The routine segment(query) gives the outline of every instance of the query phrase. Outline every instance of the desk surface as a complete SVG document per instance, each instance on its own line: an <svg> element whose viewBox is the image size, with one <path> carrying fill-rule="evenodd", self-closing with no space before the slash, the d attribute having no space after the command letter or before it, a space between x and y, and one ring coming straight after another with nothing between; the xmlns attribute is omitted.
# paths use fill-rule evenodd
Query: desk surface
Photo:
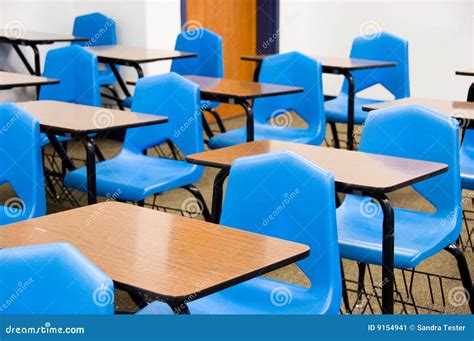
<svg viewBox="0 0 474 341"><path fill-rule="evenodd" d="M393 107L411 104L417 104L429 108L433 110L450 116L467 123L474 120L474 102L457 101L433 99L409 97L407 98L373 104L367 105L363 107L363 110L368 111Z"/></svg>
<svg viewBox="0 0 474 341"><path fill-rule="evenodd" d="M196 76L184 76L200 86L201 96L204 99L221 99L225 100L230 98L249 99L274 96L294 93L303 92L303 88L287 86L272 84L243 81L219 78Z"/></svg>
<svg viewBox="0 0 474 341"><path fill-rule="evenodd" d="M0 29L0 41L23 43L48 44L59 42L82 41L86 41L90 39L83 37L78 37L71 35L50 33L31 31L14 30Z"/></svg>
<svg viewBox="0 0 474 341"><path fill-rule="evenodd" d="M59 83L59 80L29 75L9 72L4 71L0 71L0 89L8 89L18 87L24 87L38 85L55 84Z"/></svg>
<svg viewBox="0 0 474 341"><path fill-rule="evenodd" d="M41 125L41 131L62 134L66 133L79 134L86 134L116 129L122 129L155 124L164 123L168 121L167 117L155 115L143 114L132 112L76 104L53 101L28 101L28 102L15 103L24 110L37 118Z"/></svg>
<svg viewBox="0 0 474 341"><path fill-rule="evenodd" d="M323 71L346 70L350 71L355 70L367 69L376 68L391 67L396 66L396 62L388 62L382 61L361 59L349 58L345 58L325 56L314 56L314 58L320 62L323 67ZM267 57L272 55L247 55L241 57L242 60L260 62Z"/></svg>
<svg viewBox="0 0 474 341"><path fill-rule="evenodd" d="M163 60L167 60L193 57L198 56L194 53L192 53L177 51L171 51L155 49L129 47L121 45L108 45L104 46L99 46L87 47L86 49L97 55L99 59L99 61L109 63L144 63Z"/></svg>
<svg viewBox="0 0 474 341"><path fill-rule="evenodd" d="M246 156L285 151L291 151L331 172L335 179L337 190L343 192L355 190L370 192L387 193L404 187L447 171L447 165L439 163L430 162L379 155L346 150L314 146L287 142L267 140L260 140L230 147L213 150L187 156L187 162L219 168L229 168L235 159Z"/></svg>
<svg viewBox="0 0 474 341"><path fill-rule="evenodd" d="M309 253L309 246L230 228L127 204L112 202L107 202L71 210L5 226L0 229L0 248L14 247L57 242L69 242L106 273L116 282L155 294L160 298L168 302L176 303L191 296L195 299L215 292L307 257Z"/></svg>
<svg viewBox="0 0 474 341"><path fill-rule="evenodd" d="M456 75L473 76L474 76L474 69L466 69L462 70L456 70Z"/></svg>

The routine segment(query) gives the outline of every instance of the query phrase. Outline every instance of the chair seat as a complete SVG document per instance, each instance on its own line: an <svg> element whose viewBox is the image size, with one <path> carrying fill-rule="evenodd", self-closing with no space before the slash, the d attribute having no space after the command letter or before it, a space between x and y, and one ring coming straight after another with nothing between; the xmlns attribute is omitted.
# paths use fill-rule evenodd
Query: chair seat
<svg viewBox="0 0 474 341"><path fill-rule="evenodd" d="M348 110L347 108L348 102L348 98L347 94L343 93L335 98L324 103L324 108L326 115L327 122L343 123L347 123ZM363 106L371 104L381 102L378 100L368 99L364 98L360 98L356 96L355 98L354 113L354 124L362 124L365 122L368 112L362 110Z"/></svg>
<svg viewBox="0 0 474 341"><path fill-rule="evenodd" d="M41 134L41 145L44 146L50 143L50 141L46 135L47 134ZM57 136L58 141L61 142L65 141L69 141L73 140L72 138L64 136Z"/></svg>
<svg viewBox="0 0 474 341"><path fill-rule="evenodd" d="M275 126L268 124L262 124L256 123L254 127L254 134L255 140L264 140L268 139L285 141L313 145L320 145L325 137L323 136L317 136L312 132L306 129L294 128L286 128ZM246 143L246 128L243 127L220 134L211 138L208 145L212 149L216 149Z"/></svg>
<svg viewBox="0 0 474 341"><path fill-rule="evenodd" d="M281 282L266 278L258 277L197 300L187 303L191 314L301 314L305 313L310 314L338 314L339 306L331 305L329 300L323 292L319 295L313 288L310 293L308 288ZM159 302L154 302L143 309L139 314L162 314L163 308Z"/></svg>
<svg viewBox="0 0 474 341"><path fill-rule="evenodd" d="M101 196L105 196L114 194L116 199L136 201L143 200L151 195L191 184L199 180L202 174L202 167L194 165L181 161L134 154L127 151L122 151L118 156L110 160L98 163L96 168L97 184L97 194ZM83 167L66 174L64 181L65 186L85 192L87 192L87 176L86 168Z"/></svg>
<svg viewBox="0 0 474 341"><path fill-rule="evenodd" d="M116 78L111 69L107 66L104 66L107 68L103 69L105 70L99 69L99 83L101 86L106 85L112 85L116 83Z"/></svg>
<svg viewBox="0 0 474 341"><path fill-rule="evenodd" d="M459 236L460 230L453 227L454 221L447 215L440 217L433 213L428 213L395 208L394 212L395 220L395 239L394 262L396 268L406 269L414 267L427 258L437 253L454 241ZM337 210L338 237L341 257L373 264L382 264L382 236L383 212L378 204L370 202L368 198L356 197L348 195L341 206Z"/></svg>

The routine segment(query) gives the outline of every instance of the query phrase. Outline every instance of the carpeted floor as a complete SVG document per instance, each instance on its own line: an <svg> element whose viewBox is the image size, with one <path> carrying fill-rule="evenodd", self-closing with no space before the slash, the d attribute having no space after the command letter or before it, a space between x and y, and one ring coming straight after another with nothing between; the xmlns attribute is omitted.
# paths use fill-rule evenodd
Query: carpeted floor
<svg viewBox="0 0 474 341"><path fill-rule="evenodd" d="M396 299L405 303L397 303L394 310L398 313L437 313L441 312L450 314L461 313L470 313L464 297L460 281L447 278L440 278L419 273L414 274L408 271L396 271L396 282L397 290ZM381 283L380 276L381 269L377 266L370 266L366 274L365 287L365 293L356 303L356 294L350 290L349 295L351 308L354 313L380 313L379 298L381 291L377 285ZM453 257L446 252L442 252L422 263L416 270L422 272L426 272L434 275L439 274L448 277L459 277L456 263ZM389 195L395 206L428 211L433 208L410 188ZM157 199L157 205L169 208L169 211L178 214L186 199L190 198L190 194L183 190L175 190L162 194ZM296 265L292 265L274 272L269 275L277 279L306 286L310 285L309 281ZM211 202L213 180L218 171L206 167L203 177L196 185L201 191L209 206ZM121 311L136 311L137 306L127 293L116 289L116 308ZM347 286L351 290L356 290L357 265L354 261L343 260ZM109 158L117 154L121 146L119 142L98 138L98 143L105 156ZM68 200L62 199L58 202L53 201L48 195L48 214L75 207ZM74 157L84 160L84 151L81 144L71 142L68 146L68 153ZM227 129L242 126L245 121L240 117L225 121ZM472 248L468 248L465 253L472 273L474 272ZM73 196L82 205L86 204L85 195L74 191ZM12 195L11 189L4 187L0 195L4 201ZM472 199L463 200L464 209L472 209ZM292 125L301 124L296 117ZM331 140L330 132L328 132L327 141ZM342 305L341 312L348 313ZM462 193L467 197L474 193ZM106 199L100 197L99 202Z"/></svg>

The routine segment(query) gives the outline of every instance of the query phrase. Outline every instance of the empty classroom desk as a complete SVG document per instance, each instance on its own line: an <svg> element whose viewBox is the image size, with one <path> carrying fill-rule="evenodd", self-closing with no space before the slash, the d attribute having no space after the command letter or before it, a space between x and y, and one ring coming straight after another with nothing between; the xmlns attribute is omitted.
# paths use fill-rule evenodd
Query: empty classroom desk
<svg viewBox="0 0 474 341"><path fill-rule="evenodd" d="M121 45L105 45L101 46L95 46L87 47L86 49L93 53L98 57L98 61L109 65L115 76L118 82L120 87L127 98L132 97L127 87L125 82L118 71L116 65L132 66L136 71L139 79L143 77L143 71L140 64L158 61L195 57L196 53L192 53L177 51L173 51L154 49L129 47Z"/></svg>
<svg viewBox="0 0 474 341"><path fill-rule="evenodd" d="M459 122L461 128L470 129L474 129L474 103L470 102L433 99L409 97L407 98L384 102L368 105L363 107L363 110L368 111L382 109L411 104L418 104L447 115L457 119Z"/></svg>
<svg viewBox="0 0 474 341"><path fill-rule="evenodd" d="M438 163L408 159L330 148L278 141L260 140L235 146L194 154L187 157L187 162L221 169L215 179L212 203L212 222L219 222L222 205L224 181L229 173L232 162L237 158L259 154L286 151L291 151L303 157L333 174L337 191L356 195L373 197L381 206L384 217L382 231L382 278L388 278L387 282L382 289L382 309L384 313L393 313L394 259L394 221L393 208L386 194L440 174L447 171L447 165Z"/></svg>
<svg viewBox="0 0 474 341"><path fill-rule="evenodd" d="M343 75L348 81L349 86L348 107L347 147L349 150L353 150L354 146L354 109L355 87L354 80L351 73L358 70L382 68L387 67L392 67L396 66L396 62L390 62L371 60L349 58L345 58L321 56L314 56L314 58L320 62L322 66L322 72L339 75ZM257 64L254 74L254 80L258 80L258 76L262 61L270 55L247 55L240 58L245 61L252 61L257 63Z"/></svg>
<svg viewBox="0 0 474 341"><path fill-rule="evenodd" d="M19 107L28 113L37 118L40 123L41 132L45 133L66 167L70 171L76 168L67 155L56 135L72 137L79 139L84 145L86 152L86 157L88 196L88 204L92 204L96 203L96 151L93 143L89 136L89 134L163 123L168 121L167 117L155 115L144 114L63 102L51 101L31 101L27 102L16 103Z"/></svg>
<svg viewBox="0 0 474 341"><path fill-rule="evenodd" d="M59 80L42 77L22 74L4 71L0 71L0 90L13 89L11 88L24 87L35 86L53 84L58 84Z"/></svg>
<svg viewBox="0 0 474 341"><path fill-rule="evenodd" d="M59 42L86 41L89 40L88 38L78 37L70 35L65 35L32 31L14 32L4 29L0 29L0 43L10 44L14 49L29 72L30 74L40 76L41 72L40 53L39 55L38 45L47 45ZM28 46L34 51L34 69L31 65L19 47L19 45Z"/></svg>
<svg viewBox="0 0 474 341"><path fill-rule="evenodd" d="M170 305L176 313L184 314L189 313L186 303L208 295L290 264L307 257L310 251L308 246L284 240L217 225L194 219L188 218L117 202L106 202L99 204L75 209L3 227L0 231L0 248L4 248L60 242L70 243L115 281L117 287L132 291L146 293L155 299L163 301Z"/></svg>

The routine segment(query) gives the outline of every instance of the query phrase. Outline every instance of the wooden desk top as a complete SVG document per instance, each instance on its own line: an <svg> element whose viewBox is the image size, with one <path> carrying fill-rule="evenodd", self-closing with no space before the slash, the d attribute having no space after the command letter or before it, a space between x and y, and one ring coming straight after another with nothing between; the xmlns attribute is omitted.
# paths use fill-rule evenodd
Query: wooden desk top
<svg viewBox="0 0 474 341"><path fill-rule="evenodd" d="M168 118L163 116L144 114L126 111L61 102L53 101L29 101L29 102L14 103L38 119L41 125L41 131L54 133L59 135L70 134L81 135L117 129L122 129L168 122Z"/></svg>
<svg viewBox="0 0 474 341"><path fill-rule="evenodd" d="M123 64L130 63L144 63L163 60L167 60L185 58L194 57L198 54L178 51L171 51L155 49L129 47L121 45L110 45L106 46L99 46L87 47L86 49L98 56L100 62Z"/></svg>
<svg viewBox="0 0 474 341"><path fill-rule="evenodd" d="M474 69L466 69L464 70L458 70L456 71L456 75L473 76L474 76Z"/></svg>
<svg viewBox="0 0 474 341"><path fill-rule="evenodd" d="M16 87L24 87L36 85L56 84L59 83L59 80L29 75L9 72L0 71L0 90L8 89Z"/></svg>
<svg viewBox="0 0 474 341"><path fill-rule="evenodd" d="M320 62L323 68L323 72L333 72L343 70L351 71L356 70L377 68L390 67L396 66L396 62L388 62L382 61L361 59L351 58L345 58L325 56L312 56ZM272 55L248 55L246 56L242 56L240 60L259 62L264 61L262 60Z"/></svg>
<svg viewBox="0 0 474 341"><path fill-rule="evenodd" d="M184 76L200 86L201 97L207 100L211 100L215 99L219 100L238 99L251 99L303 92L304 88L302 88L272 84L243 81L219 78L196 76Z"/></svg>
<svg viewBox="0 0 474 341"><path fill-rule="evenodd" d="M72 35L62 34L47 33L43 32L30 31L26 31L10 32L10 30L0 29L0 41L5 42L31 43L40 44L49 44L57 42L84 41L88 41L90 38L81 37L77 37Z"/></svg>
<svg viewBox="0 0 474 341"><path fill-rule="evenodd" d="M447 171L447 165L439 163L430 162L345 150L278 141L268 140L260 140L225 148L217 149L187 156L187 162L219 168L229 168L235 159L246 156L285 151L290 151L295 153L331 172L334 176L337 190L341 192L350 192L354 190L369 192L388 193Z"/></svg>
<svg viewBox="0 0 474 341"><path fill-rule="evenodd" d="M413 104L424 106L433 110L450 116L464 122L470 127L472 120L474 124L474 102L444 100L409 97L407 98L373 104L367 105L363 107L363 110L368 111L387 108L404 105Z"/></svg>
<svg viewBox="0 0 474 341"><path fill-rule="evenodd" d="M112 202L107 202L71 210L5 226L0 229L0 248L15 247L57 242L69 242L116 282L155 294L164 301L177 303L187 298L195 299L215 292L297 261L309 255L309 246L230 228L127 204Z"/></svg>

